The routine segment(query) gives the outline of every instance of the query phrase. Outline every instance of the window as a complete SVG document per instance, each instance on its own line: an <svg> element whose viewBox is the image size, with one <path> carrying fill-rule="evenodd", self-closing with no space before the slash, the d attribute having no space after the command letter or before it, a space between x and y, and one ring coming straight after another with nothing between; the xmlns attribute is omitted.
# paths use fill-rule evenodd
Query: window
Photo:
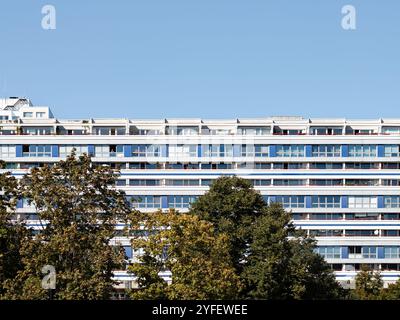
<svg viewBox="0 0 400 320"><path fill-rule="evenodd" d="M152 179L130 179L129 181L129 185L132 186L157 186L161 185L161 181L160 180Z"/></svg>
<svg viewBox="0 0 400 320"><path fill-rule="evenodd" d="M400 247L396 247L395 246L391 247L384 247L384 258L389 259L396 259L400 258Z"/></svg>
<svg viewBox="0 0 400 320"><path fill-rule="evenodd" d="M371 236L377 236L380 234L374 230L346 230L345 233L346 236L356 236L360 237Z"/></svg>
<svg viewBox="0 0 400 320"><path fill-rule="evenodd" d="M344 235L342 230L329 230L323 229L325 230L310 230L310 232L309 232L311 236L320 237L336 237Z"/></svg>
<svg viewBox="0 0 400 320"><path fill-rule="evenodd" d="M95 148L95 157L109 157L110 155L110 146L106 145L96 145Z"/></svg>
<svg viewBox="0 0 400 320"><path fill-rule="evenodd" d="M171 208L179 208L177 209L189 208L191 203L197 200L197 196L168 196L168 207Z"/></svg>
<svg viewBox="0 0 400 320"><path fill-rule="evenodd" d="M368 163L359 162L355 163L346 163L346 169L379 169L379 163Z"/></svg>
<svg viewBox="0 0 400 320"><path fill-rule="evenodd" d="M33 116L33 112L24 112L23 115L23 117L28 118L32 118Z"/></svg>
<svg viewBox="0 0 400 320"><path fill-rule="evenodd" d="M289 163L274 163L273 166L274 169L279 170L297 169L305 169L307 168L307 164L305 163L293 163L287 162Z"/></svg>
<svg viewBox="0 0 400 320"><path fill-rule="evenodd" d="M255 155L255 146L251 144L242 144L241 147L241 151L240 153L242 157L254 157Z"/></svg>
<svg viewBox="0 0 400 320"><path fill-rule="evenodd" d="M345 185L348 186L378 186L379 184L379 180L377 179L345 179Z"/></svg>
<svg viewBox="0 0 400 320"><path fill-rule="evenodd" d="M365 246L367 247L362 247L362 258L371 259L377 258L377 248L375 247Z"/></svg>
<svg viewBox="0 0 400 320"><path fill-rule="evenodd" d="M129 163L129 169L137 169L141 170L148 169L162 169L162 164L158 163L137 162L136 162L134 163Z"/></svg>
<svg viewBox="0 0 400 320"><path fill-rule="evenodd" d="M36 112L36 118L44 118L45 116L45 112Z"/></svg>
<svg viewBox="0 0 400 320"><path fill-rule="evenodd" d="M377 213L367 213L363 212L365 213L346 213L345 218L347 220L378 220L379 214Z"/></svg>
<svg viewBox="0 0 400 320"><path fill-rule="evenodd" d="M201 169L208 170L219 170L232 169L232 164L230 163L202 163L201 165Z"/></svg>
<svg viewBox="0 0 400 320"><path fill-rule="evenodd" d="M340 157L341 155L341 146L339 145L312 145L312 156L315 157Z"/></svg>
<svg viewBox="0 0 400 320"><path fill-rule="evenodd" d="M382 179L382 185L385 186L400 186L400 179Z"/></svg>
<svg viewBox="0 0 400 320"><path fill-rule="evenodd" d="M277 145L276 148L276 153L278 157L304 157L304 145Z"/></svg>
<svg viewBox="0 0 400 320"><path fill-rule="evenodd" d="M367 208L365 209L372 208L377 208L377 197L365 196L350 196L348 199L348 207L351 208Z"/></svg>
<svg viewBox="0 0 400 320"><path fill-rule="evenodd" d="M376 145L349 145L349 157L376 157Z"/></svg>
<svg viewBox="0 0 400 320"><path fill-rule="evenodd" d="M330 170L335 169L342 169L343 167L342 163L327 163L323 162L325 163L310 163L310 169L315 169L322 170L320 169L326 170L324 169Z"/></svg>
<svg viewBox="0 0 400 320"><path fill-rule="evenodd" d="M306 180L304 179L274 179L273 184L276 186L297 186L306 185Z"/></svg>
<svg viewBox="0 0 400 320"><path fill-rule="evenodd" d="M341 205L340 202L341 197L339 196L312 196L312 208L340 208Z"/></svg>
<svg viewBox="0 0 400 320"><path fill-rule="evenodd" d="M14 145L0 145L0 157L1 159L13 157L16 157L16 146Z"/></svg>
<svg viewBox="0 0 400 320"><path fill-rule="evenodd" d="M275 202L281 203L284 208L304 208L305 206L305 196L276 196Z"/></svg>
<svg viewBox="0 0 400 320"><path fill-rule="evenodd" d="M384 213L382 217L383 220L400 220L400 214L398 213Z"/></svg>
<svg viewBox="0 0 400 320"><path fill-rule="evenodd" d="M310 220L341 220L343 217L344 216L340 213L311 213L310 216Z"/></svg>
<svg viewBox="0 0 400 320"><path fill-rule="evenodd" d="M133 207L137 208L150 209L161 208L161 196L152 196L148 195L146 196L140 196L128 197L128 200L132 201L131 202Z"/></svg>
<svg viewBox="0 0 400 320"><path fill-rule="evenodd" d="M384 196L384 207L387 208L400 208L400 196Z"/></svg>
<svg viewBox="0 0 400 320"><path fill-rule="evenodd" d="M266 135L270 134L270 127L238 127L237 134L240 135Z"/></svg>
<svg viewBox="0 0 400 320"><path fill-rule="evenodd" d="M326 259L340 259L341 257L341 247L326 246L316 247L315 252L317 253L324 257Z"/></svg>
<svg viewBox="0 0 400 320"><path fill-rule="evenodd" d="M341 135L343 130L342 129L341 127L312 127L310 133L311 131L311 135Z"/></svg>
<svg viewBox="0 0 400 320"><path fill-rule="evenodd" d="M75 149L75 153L78 157L84 153L88 154L88 146L82 145L62 145L59 147L59 151L60 157L66 157L71 154L72 150Z"/></svg>
<svg viewBox="0 0 400 320"><path fill-rule="evenodd" d="M254 187L255 186L267 186L271 185L271 180L269 179L253 179L255 180L251 180L251 181Z"/></svg>
<svg viewBox="0 0 400 320"><path fill-rule="evenodd" d="M133 145L132 148L132 153L133 157L160 157L161 155L161 145Z"/></svg>
<svg viewBox="0 0 400 320"><path fill-rule="evenodd" d="M124 157L124 146L122 145L110 145L109 148L110 153L109 154L110 157Z"/></svg>
<svg viewBox="0 0 400 320"><path fill-rule="evenodd" d="M271 163L255 162L244 162L242 163L238 163L237 165L237 169L271 169Z"/></svg>
<svg viewBox="0 0 400 320"><path fill-rule="evenodd" d="M255 145L255 157L268 157L269 155L269 146L267 145Z"/></svg>
<svg viewBox="0 0 400 320"><path fill-rule="evenodd" d="M399 157L400 155L400 145L385 145L384 148L384 156L387 157Z"/></svg>
<svg viewBox="0 0 400 320"><path fill-rule="evenodd" d="M382 236L395 237L399 237L400 235L400 230L382 230Z"/></svg>
<svg viewBox="0 0 400 320"><path fill-rule="evenodd" d="M23 145L23 156L26 157L51 157L51 146L49 145Z"/></svg>
<svg viewBox="0 0 400 320"><path fill-rule="evenodd" d="M396 162L392 162L394 163L382 163L382 169L389 169L391 170L400 169L400 163Z"/></svg>
<svg viewBox="0 0 400 320"><path fill-rule="evenodd" d="M312 186L336 186L343 185L343 180L341 179L310 179L310 180L309 184Z"/></svg>
<svg viewBox="0 0 400 320"><path fill-rule="evenodd" d="M198 135L199 131L199 127L197 126L170 126L166 128L166 133L169 135Z"/></svg>
<svg viewBox="0 0 400 320"><path fill-rule="evenodd" d="M164 183L168 186L199 186L199 180L197 179L167 179Z"/></svg>
<svg viewBox="0 0 400 320"><path fill-rule="evenodd" d="M176 158L185 157L197 157L197 145L191 144L179 144L177 145L169 145L169 156L172 157Z"/></svg>
<svg viewBox="0 0 400 320"><path fill-rule="evenodd" d="M116 186L126 186L126 180L124 179L120 179L116 180Z"/></svg>
<svg viewBox="0 0 400 320"><path fill-rule="evenodd" d="M233 147L232 145L228 145L220 144L222 145L216 144L210 144L208 145L204 145L202 146L203 156L206 157L232 157L233 155Z"/></svg>

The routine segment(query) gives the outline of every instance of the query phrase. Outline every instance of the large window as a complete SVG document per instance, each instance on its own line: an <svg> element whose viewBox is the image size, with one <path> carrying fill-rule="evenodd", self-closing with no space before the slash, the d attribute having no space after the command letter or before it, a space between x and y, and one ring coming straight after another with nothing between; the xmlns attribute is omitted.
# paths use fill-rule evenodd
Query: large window
<svg viewBox="0 0 400 320"><path fill-rule="evenodd" d="M341 247L327 246L316 247L315 252L317 253L324 257L326 259L340 259L341 257Z"/></svg>
<svg viewBox="0 0 400 320"><path fill-rule="evenodd" d="M277 196L276 195L275 202L281 203L284 208L304 208L305 206L305 196Z"/></svg>
<svg viewBox="0 0 400 320"><path fill-rule="evenodd" d="M159 145L155 145L151 144L153 145L133 145L132 148L132 153L133 157L160 157L161 155L161 146Z"/></svg>
<svg viewBox="0 0 400 320"><path fill-rule="evenodd" d="M197 200L197 196L190 196L184 195L186 196L168 196L168 204L169 208L175 208L180 209L185 208L189 208L191 203L192 203Z"/></svg>
<svg viewBox="0 0 400 320"><path fill-rule="evenodd" d="M276 153L278 157L304 157L304 145L277 145L276 148Z"/></svg>
<svg viewBox="0 0 400 320"><path fill-rule="evenodd" d="M339 145L312 145L312 156L315 157L340 157L341 155L341 146Z"/></svg>
<svg viewBox="0 0 400 320"><path fill-rule="evenodd" d="M155 196L147 195L145 196L134 196L130 197L131 202L133 207L137 208L148 209L152 209L161 208L161 196Z"/></svg>
<svg viewBox="0 0 400 320"><path fill-rule="evenodd" d="M203 156L206 157L232 157L233 155L233 145L215 144L211 144L207 145L202 145Z"/></svg>
<svg viewBox="0 0 400 320"><path fill-rule="evenodd" d="M122 145L96 145L95 148L95 156L98 157L123 157L124 155L124 146Z"/></svg>
<svg viewBox="0 0 400 320"><path fill-rule="evenodd" d="M266 135L270 134L270 127L238 127L237 132L238 135Z"/></svg>
<svg viewBox="0 0 400 320"><path fill-rule="evenodd" d="M268 157L269 155L269 146L267 145L255 145L255 157Z"/></svg>
<svg viewBox="0 0 400 320"><path fill-rule="evenodd" d="M169 145L169 156L174 158L187 157L197 157L197 145L191 144L179 144L175 145Z"/></svg>
<svg viewBox="0 0 400 320"><path fill-rule="evenodd" d="M387 208L400 208L400 196L385 196L384 199L384 207Z"/></svg>
<svg viewBox="0 0 400 320"><path fill-rule="evenodd" d="M377 197L375 196L350 196L348 199L348 207L357 209L358 208L360 209L377 208Z"/></svg>
<svg viewBox="0 0 400 320"><path fill-rule="evenodd" d="M384 156L387 157L400 157L400 145L385 145L384 148Z"/></svg>
<svg viewBox="0 0 400 320"><path fill-rule="evenodd" d="M312 196L312 208L340 208L341 204L340 203L340 196Z"/></svg>
<svg viewBox="0 0 400 320"><path fill-rule="evenodd" d="M371 259L377 258L377 249L376 247L364 246L366 247L362 247L362 258Z"/></svg>
<svg viewBox="0 0 400 320"><path fill-rule="evenodd" d="M14 157L16 156L16 146L14 145L0 145L0 157L1 159L5 158Z"/></svg>
<svg viewBox="0 0 400 320"><path fill-rule="evenodd" d="M72 150L75 149L75 152L76 156L79 156L83 154L84 153L88 154L88 146L86 145L62 145L59 147L59 151L60 157L66 157L71 154Z"/></svg>
<svg viewBox="0 0 400 320"><path fill-rule="evenodd" d="M23 145L23 156L26 157L51 157L51 146L49 145Z"/></svg>
<svg viewBox="0 0 400 320"><path fill-rule="evenodd" d="M395 246L391 247L384 247L384 257L387 259L396 259L400 258L400 247L396 247Z"/></svg>
<svg viewBox="0 0 400 320"><path fill-rule="evenodd" d="M376 152L376 145L349 145L349 157L376 157L377 153Z"/></svg>

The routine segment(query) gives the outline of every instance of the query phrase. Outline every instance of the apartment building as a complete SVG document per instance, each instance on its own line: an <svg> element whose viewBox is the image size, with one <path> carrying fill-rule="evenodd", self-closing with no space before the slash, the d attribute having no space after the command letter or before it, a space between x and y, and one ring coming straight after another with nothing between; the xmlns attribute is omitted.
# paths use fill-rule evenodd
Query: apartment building
<svg viewBox="0 0 400 320"><path fill-rule="evenodd" d="M238 176L249 180L268 202L279 202L292 213L295 224L317 238L319 254L323 255L334 271L338 280L350 286L363 263L380 272L386 284L397 280L400 274L400 119L351 120L347 119L307 119L300 117L271 117L252 119L207 120L203 119L91 119L65 120L55 118L48 107L33 106L28 99L14 97L0 100L0 158L6 162L5 170L20 178L31 168L63 159L75 148L78 154L89 153L94 162L106 164L121 171L116 187L125 191L133 206L144 211L174 208L186 212L194 200L207 191L213 180L221 176ZM17 214L28 217L31 228L40 228L33 208L25 200L18 202ZM116 279L122 281L121 288L131 286L135 278L122 270L115 273ZM134 259L129 239L118 236L112 241L122 244L129 258ZM163 277L170 280L170 275L166 272Z"/></svg>

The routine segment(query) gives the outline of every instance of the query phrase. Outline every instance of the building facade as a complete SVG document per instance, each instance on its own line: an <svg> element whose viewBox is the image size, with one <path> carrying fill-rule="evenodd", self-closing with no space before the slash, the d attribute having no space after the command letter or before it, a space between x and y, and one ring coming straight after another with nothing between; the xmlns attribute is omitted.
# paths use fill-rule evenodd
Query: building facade
<svg viewBox="0 0 400 320"><path fill-rule="evenodd" d="M122 171L116 187L125 191L133 206L144 211L175 208L184 213L195 199L206 192L213 180L221 176L237 176L250 180L267 202L279 202L292 213L295 224L317 238L319 251L331 266L340 282L350 286L363 263L380 272L386 284L397 280L400 274L400 119L355 120L337 119L305 119L301 117L274 117L254 119L211 120L193 119L170 119L150 120L128 119L96 119L64 120L54 118L49 108L33 106L27 98L0 99L0 158L6 162L5 170L20 178L32 167L63 160L75 147L77 154L89 153L95 162L109 165ZM31 228L40 228L33 208L23 199L18 203L17 214L27 217ZM116 279L123 281L121 286L130 286L134 278L122 270L115 273ZM134 259L128 238L116 237L113 241L123 245L129 258Z"/></svg>

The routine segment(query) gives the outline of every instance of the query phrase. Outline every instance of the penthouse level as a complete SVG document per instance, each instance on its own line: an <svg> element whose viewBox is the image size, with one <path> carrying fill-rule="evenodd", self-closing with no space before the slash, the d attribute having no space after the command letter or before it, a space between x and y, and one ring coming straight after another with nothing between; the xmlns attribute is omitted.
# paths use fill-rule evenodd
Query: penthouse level
<svg viewBox="0 0 400 320"><path fill-rule="evenodd" d="M400 136L400 119L353 120L345 119L307 119L295 116L282 116L253 119L210 120L204 119L165 119L155 120L133 119L91 119L68 120L54 118L50 108L43 106L33 106L29 99L12 97L7 99L0 99L0 135L63 135L138 136L161 136L165 135L174 136L264 136L339 136L370 135L374 136L387 135Z"/></svg>

